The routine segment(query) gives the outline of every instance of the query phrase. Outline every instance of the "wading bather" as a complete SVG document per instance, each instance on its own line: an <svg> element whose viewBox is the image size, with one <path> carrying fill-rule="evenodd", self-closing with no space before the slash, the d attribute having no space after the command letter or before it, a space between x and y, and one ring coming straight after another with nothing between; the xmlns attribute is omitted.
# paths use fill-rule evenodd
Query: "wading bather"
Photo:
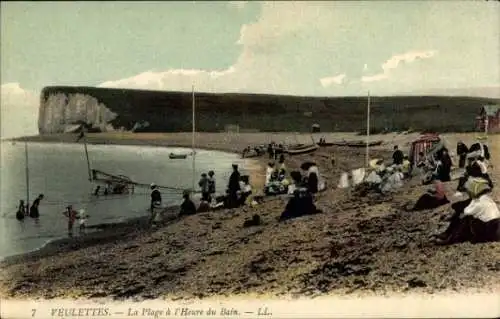
<svg viewBox="0 0 500 319"><path fill-rule="evenodd" d="M39 206L41 201L44 197L43 193L42 195L41 193L34 201L30 209L29 216L32 218L39 218Z"/></svg>
<svg viewBox="0 0 500 319"><path fill-rule="evenodd" d="M20 200L19 206L17 211L16 214L16 219L21 220L19 221L24 220L24 219L26 215L26 210L24 202L24 200Z"/></svg>

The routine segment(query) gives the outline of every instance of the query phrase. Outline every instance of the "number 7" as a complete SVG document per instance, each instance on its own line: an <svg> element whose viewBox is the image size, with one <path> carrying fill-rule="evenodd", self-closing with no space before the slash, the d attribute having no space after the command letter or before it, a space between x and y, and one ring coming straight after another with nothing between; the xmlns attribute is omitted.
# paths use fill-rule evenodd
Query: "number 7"
<svg viewBox="0 0 500 319"><path fill-rule="evenodd" d="M34 317L36 312L36 309L32 309L32 317Z"/></svg>

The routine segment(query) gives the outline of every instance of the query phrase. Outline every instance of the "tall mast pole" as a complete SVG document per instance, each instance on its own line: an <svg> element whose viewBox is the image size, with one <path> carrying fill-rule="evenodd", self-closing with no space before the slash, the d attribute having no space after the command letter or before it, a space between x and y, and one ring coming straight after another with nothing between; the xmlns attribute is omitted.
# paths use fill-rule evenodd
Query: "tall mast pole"
<svg viewBox="0 0 500 319"><path fill-rule="evenodd" d="M368 167L369 163L369 151L370 133L370 93L368 90L367 112L367 124L366 145L366 167Z"/></svg>
<svg viewBox="0 0 500 319"><path fill-rule="evenodd" d="M29 173L28 154L28 145L26 140L25 143L25 166L26 184L26 205L29 209Z"/></svg>
<svg viewBox="0 0 500 319"><path fill-rule="evenodd" d="M192 87L192 175L193 173L192 180L192 190L194 193L195 187L195 160L196 156L195 147L195 129L196 131L195 122L195 101L194 84Z"/></svg>

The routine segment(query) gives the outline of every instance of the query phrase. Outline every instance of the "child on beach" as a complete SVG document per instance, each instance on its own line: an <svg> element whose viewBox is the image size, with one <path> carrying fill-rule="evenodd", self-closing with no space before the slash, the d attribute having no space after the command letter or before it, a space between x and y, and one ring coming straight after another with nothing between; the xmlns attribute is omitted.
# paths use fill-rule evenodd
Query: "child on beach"
<svg viewBox="0 0 500 319"><path fill-rule="evenodd" d="M87 215L84 209L80 209L79 212L79 217L78 215L79 223L79 232L83 234L84 233L85 233L87 218L88 220L89 215Z"/></svg>
<svg viewBox="0 0 500 319"><path fill-rule="evenodd" d="M65 213L64 211L62 214L68 218L68 234L71 238L73 234L73 227L74 223L79 217L77 212L73 209L72 205L67 206Z"/></svg>

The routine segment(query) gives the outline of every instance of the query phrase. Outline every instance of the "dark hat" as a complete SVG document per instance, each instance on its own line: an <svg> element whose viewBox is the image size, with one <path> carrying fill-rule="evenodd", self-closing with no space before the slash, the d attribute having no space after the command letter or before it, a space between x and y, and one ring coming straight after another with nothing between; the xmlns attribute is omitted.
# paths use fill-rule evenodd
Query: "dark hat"
<svg viewBox="0 0 500 319"><path fill-rule="evenodd" d="M236 164L232 164L233 169L238 169L238 165Z"/></svg>
<svg viewBox="0 0 500 319"><path fill-rule="evenodd" d="M309 162L305 162L301 164L300 168L303 170L309 170L310 167L315 166L316 166L316 163L308 161Z"/></svg>

